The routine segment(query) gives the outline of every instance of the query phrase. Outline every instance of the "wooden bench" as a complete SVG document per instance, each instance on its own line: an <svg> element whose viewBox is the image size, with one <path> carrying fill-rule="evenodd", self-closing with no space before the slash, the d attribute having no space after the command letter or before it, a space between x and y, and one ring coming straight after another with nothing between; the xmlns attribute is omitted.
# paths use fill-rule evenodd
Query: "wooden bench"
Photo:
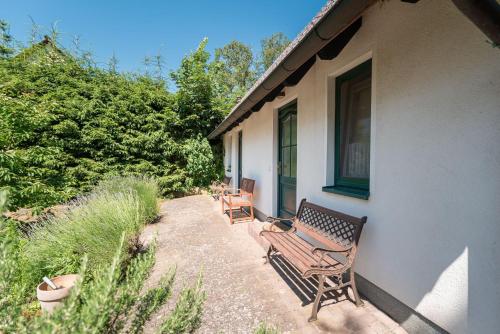
<svg viewBox="0 0 500 334"><path fill-rule="evenodd" d="M217 181L213 182L210 188L212 195L215 200L218 200L223 192L228 188L231 181L231 177L225 176L224 177L222 181Z"/></svg>
<svg viewBox="0 0 500 334"><path fill-rule="evenodd" d="M240 185L240 189L227 189L227 192L224 192L220 198L221 200L222 211L223 215L227 210L230 218L230 223L232 224L236 221L254 221L253 202L253 195L255 180L243 178ZM250 215L246 215L244 211L245 206L250 209ZM233 210L239 210L241 216L235 217Z"/></svg>
<svg viewBox="0 0 500 334"><path fill-rule="evenodd" d="M322 294L332 290L338 290L351 287L354 295L357 306L363 305L356 287L354 276L354 264L358 243L362 229L367 220L367 217L357 218L310 203L303 199L300 204L296 217L288 219L269 217L268 220L271 224L270 231L264 230L259 234L271 243L266 256L269 263L272 254L280 253L301 275L305 279L315 275L318 279L318 290L314 303L309 321L317 320L317 313ZM284 232L272 231L274 224L284 221L293 221L292 229ZM329 286L325 286L325 280L327 276L331 282ZM348 273L349 281L344 281L344 277ZM311 242L304 240L308 238Z"/></svg>

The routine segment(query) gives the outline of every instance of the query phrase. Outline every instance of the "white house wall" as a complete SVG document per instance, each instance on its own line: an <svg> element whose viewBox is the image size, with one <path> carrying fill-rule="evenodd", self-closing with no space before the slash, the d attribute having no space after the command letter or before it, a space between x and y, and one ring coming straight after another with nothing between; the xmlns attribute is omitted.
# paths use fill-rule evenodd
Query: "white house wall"
<svg viewBox="0 0 500 334"><path fill-rule="evenodd" d="M363 17L363 26L337 58L331 61L318 60L297 86L286 88L286 97L270 103L223 137L233 136L233 161L237 161L237 131L243 130L243 176L256 179L256 208L268 215L276 214L276 109L296 98L298 104L297 203L304 197L313 202L357 216L368 215L368 222L361 238L357 272L443 328L454 333L493 333L500 329L500 250L500 50L488 45L485 36L448 1L423 0L414 5L393 0L372 6ZM332 78L368 58L373 60L370 200L363 200L322 192L322 186L331 185L332 124L333 114ZM232 175L236 181L237 165L233 163Z"/></svg>

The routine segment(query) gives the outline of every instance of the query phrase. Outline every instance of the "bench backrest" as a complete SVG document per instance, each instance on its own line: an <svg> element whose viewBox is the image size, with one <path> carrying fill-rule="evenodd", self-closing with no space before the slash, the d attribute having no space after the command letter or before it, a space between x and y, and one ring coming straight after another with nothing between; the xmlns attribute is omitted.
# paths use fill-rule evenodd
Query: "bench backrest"
<svg viewBox="0 0 500 334"><path fill-rule="evenodd" d="M241 181L240 188L241 191L248 193L253 194L255 182L256 181L251 179L245 178L244 177Z"/></svg>
<svg viewBox="0 0 500 334"><path fill-rule="evenodd" d="M313 204L303 199L300 204L297 214L297 219L294 224L298 231L302 232L322 243L326 246L336 250L340 250L348 248L352 246L357 246L363 226L366 223L367 217L358 218Z"/></svg>
<svg viewBox="0 0 500 334"><path fill-rule="evenodd" d="M222 183L227 186L228 185L229 185L231 181L231 177L229 176L224 176Z"/></svg>

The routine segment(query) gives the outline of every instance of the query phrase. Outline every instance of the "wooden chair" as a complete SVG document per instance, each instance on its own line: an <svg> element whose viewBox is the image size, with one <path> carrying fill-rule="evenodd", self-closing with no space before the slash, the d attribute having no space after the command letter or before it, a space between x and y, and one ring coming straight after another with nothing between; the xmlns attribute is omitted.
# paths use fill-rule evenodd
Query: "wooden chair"
<svg viewBox="0 0 500 334"><path fill-rule="evenodd" d="M260 236L264 237L270 244L266 257L268 263L272 254L278 253L299 272L303 279L316 275L318 279L318 289L309 321L316 321L318 309L322 295L328 291L352 288L357 306L363 305L356 287L354 271L354 262L362 229L368 217L357 218L310 203L303 199L300 204L296 217L292 218L293 224L291 229L285 232L272 231L273 225L284 220L291 220L271 217L267 219L272 223L270 229L260 232ZM304 239L300 235L304 236L323 246L317 247ZM329 286L325 286L325 280L328 276L331 282ZM347 273L349 280L344 280Z"/></svg>
<svg viewBox="0 0 500 334"><path fill-rule="evenodd" d="M228 212L231 225L236 221L254 221L253 202L253 195L255 180L244 178L241 181L241 189L227 189L227 192L223 193L220 197L222 209L222 213L224 214ZM234 210L239 210L241 217L235 217L235 216ZM245 207L248 207L250 211L250 215L246 214L244 210Z"/></svg>
<svg viewBox="0 0 500 334"><path fill-rule="evenodd" d="M222 181L217 181L213 182L210 188L212 195L212 197L217 201L220 197L225 191L228 188L231 181L231 177L225 175Z"/></svg>

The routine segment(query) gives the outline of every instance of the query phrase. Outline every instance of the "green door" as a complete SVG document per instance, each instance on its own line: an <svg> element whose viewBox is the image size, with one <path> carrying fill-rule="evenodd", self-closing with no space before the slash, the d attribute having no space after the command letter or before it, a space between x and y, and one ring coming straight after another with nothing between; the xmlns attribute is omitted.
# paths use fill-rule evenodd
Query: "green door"
<svg viewBox="0 0 500 334"><path fill-rule="evenodd" d="M239 131L238 134L238 189L241 188L241 181L243 176L242 173L242 131Z"/></svg>
<svg viewBox="0 0 500 334"><path fill-rule="evenodd" d="M287 106L279 110L279 146L278 151L279 155L278 160L278 192L279 216L286 218L296 215L296 191L297 149L297 105L295 101L294 103Z"/></svg>

